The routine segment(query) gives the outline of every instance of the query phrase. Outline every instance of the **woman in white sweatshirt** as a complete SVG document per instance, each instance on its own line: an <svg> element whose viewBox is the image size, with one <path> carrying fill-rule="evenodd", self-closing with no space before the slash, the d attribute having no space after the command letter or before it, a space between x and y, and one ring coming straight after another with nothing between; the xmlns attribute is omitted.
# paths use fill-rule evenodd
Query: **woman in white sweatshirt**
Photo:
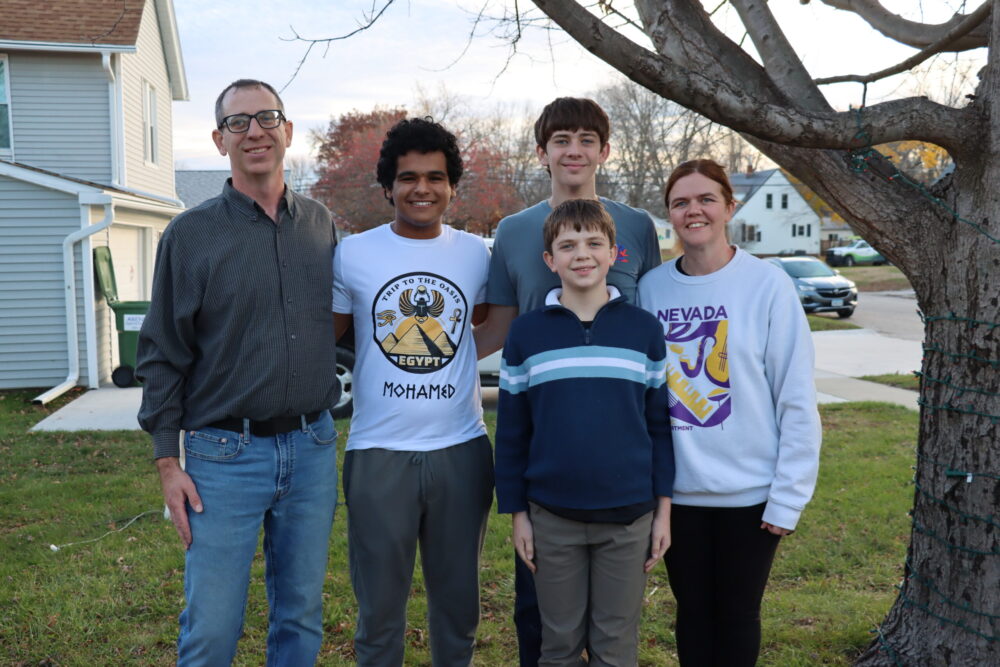
<svg viewBox="0 0 1000 667"><path fill-rule="evenodd" d="M755 665L760 645L760 604L779 539L792 532L815 487L821 435L813 378L814 353L808 324L791 279L779 268L727 243L726 226L737 207L725 170L709 159L682 163L667 180L665 200L672 224L685 254L647 273L639 282L638 303L661 321L665 335L672 432L676 464L672 522L673 544L665 558L671 587L677 600L677 640L682 667L738 667Z"/></svg>

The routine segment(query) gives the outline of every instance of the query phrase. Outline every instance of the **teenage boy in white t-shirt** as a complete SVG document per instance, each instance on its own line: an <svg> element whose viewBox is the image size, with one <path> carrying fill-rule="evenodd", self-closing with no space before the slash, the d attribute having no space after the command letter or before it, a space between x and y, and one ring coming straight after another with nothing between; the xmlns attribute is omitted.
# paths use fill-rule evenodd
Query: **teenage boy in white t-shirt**
<svg viewBox="0 0 1000 667"><path fill-rule="evenodd" d="M479 559L493 492L492 450L482 418L481 397L471 325L485 299L489 255L481 239L443 224L443 219L463 170L456 137L432 120L403 120L386 133L376 174L395 213L392 222L343 240L334 259L334 312L338 338L352 322L355 328L354 411L343 469L343 484L348 511L350 575L359 607L355 644L358 665L403 665L407 600L418 543L427 593L431 648L434 665L468 666L471 662L479 616Z"/></svg>

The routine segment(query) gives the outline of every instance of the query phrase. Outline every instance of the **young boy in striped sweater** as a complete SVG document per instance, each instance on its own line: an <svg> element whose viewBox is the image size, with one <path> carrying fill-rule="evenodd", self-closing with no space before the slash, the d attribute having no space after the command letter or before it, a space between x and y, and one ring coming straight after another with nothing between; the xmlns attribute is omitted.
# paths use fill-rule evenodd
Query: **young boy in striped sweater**
<svg viewBox="0 0 1000 667"><path fill-rule="evenodd" d="M562 286L549 292L544 308L521 315L513 322L504 348L496 438L496 488L499 512L512 514L515 550L534 575L543 627L541 663L575 665L586 648L591 664L634 665L637 661L638 627L646 576L670 545L669 518L674 470L665 378L663 329L652 315L627 303L616 288L607 286L606 277L616 255L614 222L599 201L580 199L563 202L549 215L543 228L546 265L560 277Z"/></svg>

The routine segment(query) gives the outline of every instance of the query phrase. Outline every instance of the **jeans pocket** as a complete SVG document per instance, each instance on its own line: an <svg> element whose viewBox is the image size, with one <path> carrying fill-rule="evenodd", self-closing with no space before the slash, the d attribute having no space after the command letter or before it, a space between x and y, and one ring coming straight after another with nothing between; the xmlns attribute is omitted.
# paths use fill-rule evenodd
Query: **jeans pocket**
<svg viewBox="0 0 1000 667"><path fill-rule="evenodd" d="M326 414L307 426L307 431L317 445L328 445L335 444L338 436L333 419L328 412Z"/></svg>
<svg viewBox="0 0 1000 667"><path fill-rule="evenodd" d="M223 461L236 458L244 450L245 444L242 434L216 429L206 430L188 431L185 436L185 451L187 456L210 461Z"/></svg>

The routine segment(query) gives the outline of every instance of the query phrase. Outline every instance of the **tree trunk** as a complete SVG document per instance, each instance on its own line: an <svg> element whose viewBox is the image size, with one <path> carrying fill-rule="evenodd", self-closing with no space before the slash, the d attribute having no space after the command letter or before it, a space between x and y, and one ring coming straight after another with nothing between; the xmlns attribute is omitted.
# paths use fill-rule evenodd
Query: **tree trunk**
<svg viewBox="0 0 1000 667"><path fill-rule="evenodd" d="M931 194L898 181L894 187L915 205L880 208L854 205L853 198L871 199L871 174L851 172L845 153L798 149L753 140L760 149L837 207L911 279L925 323L924 358L921 373L921 410L911 538L898 598L857 665L910 665L946 667L1000 665L1000 460L1000 304L1000 244L989 237L1000 238L1000 157L959 164L954 176L936 193L945 199L943 205L924 206ZM890 227L884 219L896 217L901 223ZM967 222L955 218L950 211L955 209ZM873 217L857 218L866 209Z"/></svg>
<svg viewBox="0 0 1000 667"><path fill-rule="evenodd" d="M740 132L766 155L798 177L909 277L925 321L920 418L911 535L899 597L856 664L954 667L1000 665L1000 357L1000 102L1000 48L991 48L976 99L963 109L944 108L919 98L893 101L870 110L832 113L762 2L735 1L762 57L761 66L712 25L701 3L694 0L636 0L635 5L657 53L638 49L571 0L533 0L541 9L581 44L637 82ZM867 148L854 152L818 148L850 148L867 143L872 132L883 142L901 138L933 141L949 151L956 168L930 191L905 177L888 160ZM992 15L979 32L989 32L991 45L1000 45L1000 0L992 0ZM878 2L843 4L859 14L882 10ZM840 124L821 130L824 117ZM936 27L908 22L926 32ZM715 89L701 85L710 78Z"/></svg>

